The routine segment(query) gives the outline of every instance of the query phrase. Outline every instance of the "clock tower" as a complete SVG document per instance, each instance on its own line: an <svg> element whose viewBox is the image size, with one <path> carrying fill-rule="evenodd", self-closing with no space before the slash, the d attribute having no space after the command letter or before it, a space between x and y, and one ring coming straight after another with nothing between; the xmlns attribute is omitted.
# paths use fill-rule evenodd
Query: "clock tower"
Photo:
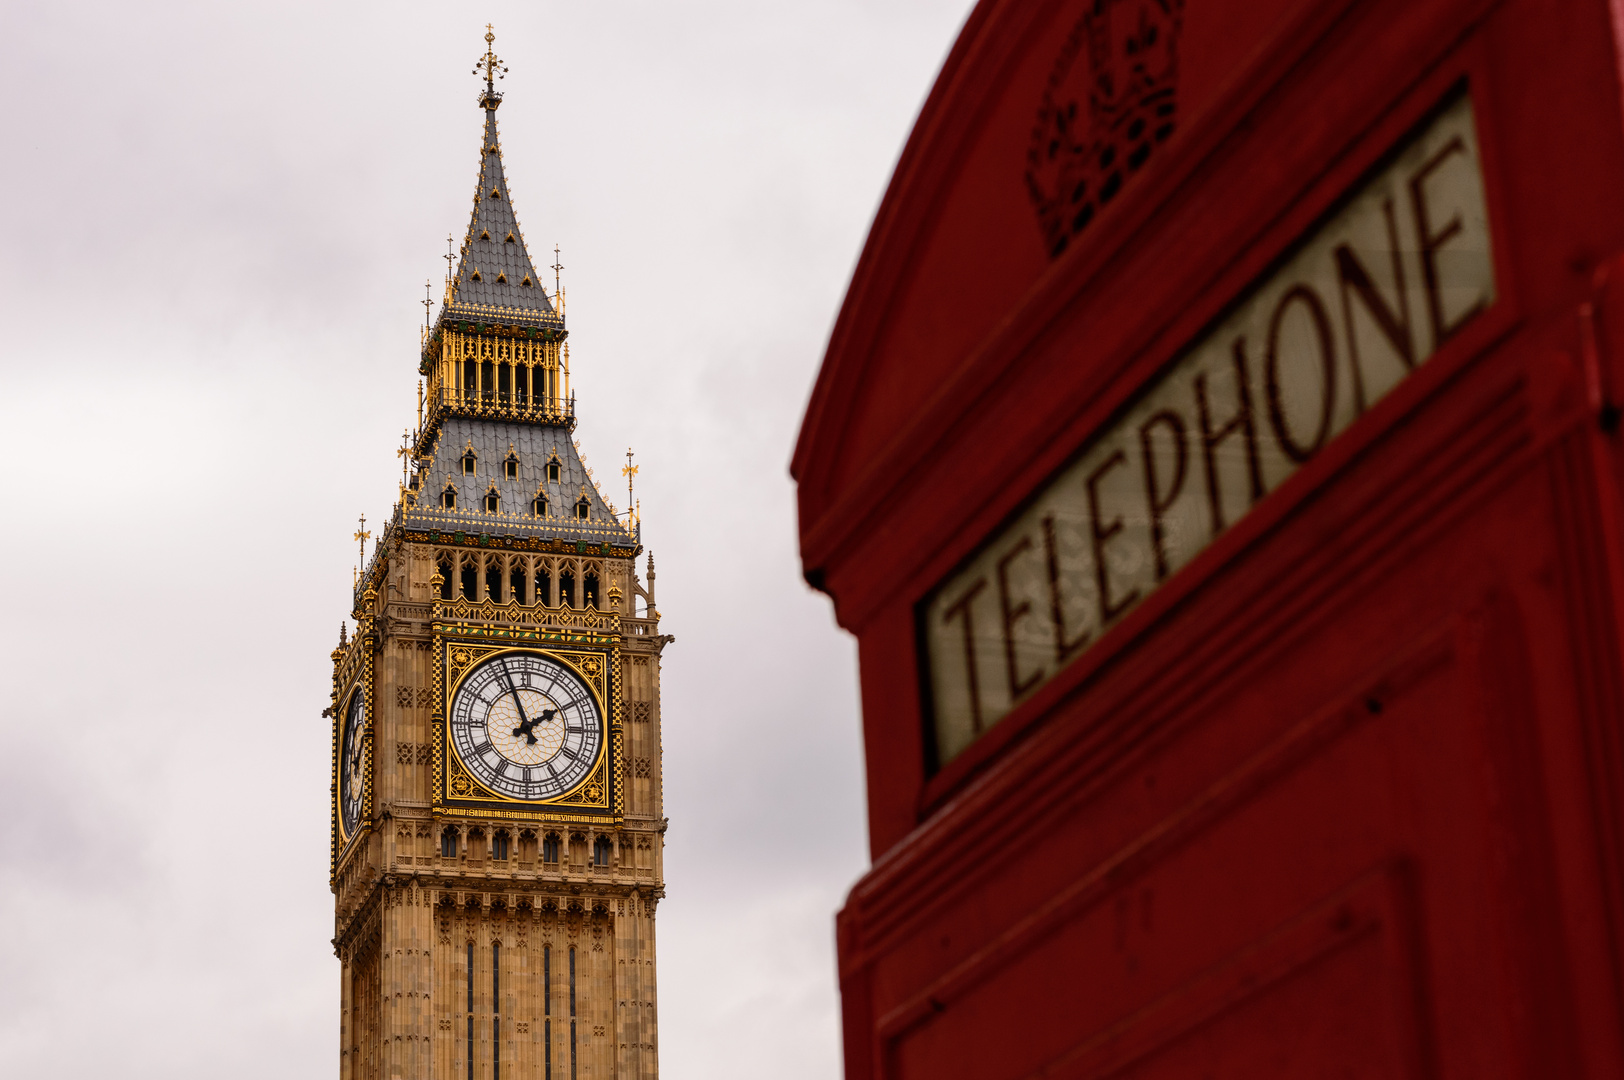
<svg viewBox="0 0 1624 1080"><path fill-rule="evenodd" d="M419 367L426 389L397 503L353 589L354 637L342 632L333 660L331 886L335 899L335 950L342 963L340 1075L345 1080L651 1080L657 1076L655 913L663 888L659 663L667 637L659 633L652 557L639 581L640 527L633 505L620 514L601 495L577 448L562 289L548 293L528 252L505 179L496 125L501 67L487 32L478 177L469 224L436 321L425 329Z"/></svg>

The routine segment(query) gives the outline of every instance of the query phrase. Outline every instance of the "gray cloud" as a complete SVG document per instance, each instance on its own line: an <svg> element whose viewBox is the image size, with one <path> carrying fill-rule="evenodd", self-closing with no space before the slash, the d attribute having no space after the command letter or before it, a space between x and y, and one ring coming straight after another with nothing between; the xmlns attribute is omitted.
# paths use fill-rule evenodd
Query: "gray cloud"
<svg viewBox="0 0 1624 1080"><path fill-rule="evenodd" d="M480 142L471 66L488 20L511 67L500 117L507 172L531 250L563 249L582 445L608 499L624 501L617 466L632 445L666 630L677 635L664 668L670 896L661 913L662 1064L667 1077L730 1077L834 1075L839 1067L831 915L866 862L854 648L798 577L788 454L830 324L901 141L967 8L967 0L777 4L319 4L11 4L0 72L7 167L0 179L0 286L8 300L0 438L8 468L0 557L6 598L0 773L0 1073L11 1075L277 1078L336 1068L337 976L326 875L329 661L350 583L355 515L384 518L399 480L394 448L415 407L415 357L424 278L440 279L445 236L466 221Z"/></svg>

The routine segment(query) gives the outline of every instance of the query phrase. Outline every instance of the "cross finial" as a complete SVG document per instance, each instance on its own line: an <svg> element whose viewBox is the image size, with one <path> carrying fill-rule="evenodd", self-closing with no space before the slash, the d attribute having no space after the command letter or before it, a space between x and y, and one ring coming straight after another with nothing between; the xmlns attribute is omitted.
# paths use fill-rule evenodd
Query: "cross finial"
<svg viewBox="0 0 1624 1080"><path fill-rule="evenodd" d="M630 447L626 453L626 464L621 471L628 481L628 509L634 506L633 487L634 479L640 469L633 464L634 453Z"/></svg>
<svg viewBox="0 0 1624 1080"><path fill-rule="evenodd" d="M365 564L365 541L370 538L371 533L365 529L365 518L363 513L359 519L359 527L353 538L357 540L360 546L360 558L363 569Z"/></svg>
<svg viewBox="0 0 1624 1080"><path fill-rule="evenodd" d="M561 250L558 244L555 243L555 262L551 267L555 272L555 300L559 294L561 270L564 268L560 260L560 254Z"/></svg>
<svg viewBox="0 0 1624 1080"><path fill-rule="evenodd" d="M487 24L485 39L487 46L486 52L476 63L473 73L478 75L483 67L487 86L486 93L481 99L481 103L488 109L495 109L501 99L494 89L494 81L499 78L504 78L508 69L493 52L494 33L492 24Z"/></svg>
<svg viewBox="0 0 1624 1080"><path fill-rule="evenodd" d="M425 284L425 299L422 303L425 308L425 331L429 328L430 322L430 314L432 306L431 291L431 282L426 279Z"/></svg>

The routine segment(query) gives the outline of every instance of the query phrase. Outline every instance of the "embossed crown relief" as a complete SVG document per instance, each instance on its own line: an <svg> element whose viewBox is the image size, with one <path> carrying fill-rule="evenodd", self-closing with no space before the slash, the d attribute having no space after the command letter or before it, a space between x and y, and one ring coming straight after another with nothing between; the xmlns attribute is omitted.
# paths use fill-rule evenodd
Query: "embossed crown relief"
<svg viewBox="0 0 1624 1080"><path fill-rule="evenodd" d="M1055 258L1096 219L1171 136L1175 128L1179 38L1184 0L1092 0L1067 36L1054 63L1036 117L1026 159L1025 181L1047 252Z"/></svg>

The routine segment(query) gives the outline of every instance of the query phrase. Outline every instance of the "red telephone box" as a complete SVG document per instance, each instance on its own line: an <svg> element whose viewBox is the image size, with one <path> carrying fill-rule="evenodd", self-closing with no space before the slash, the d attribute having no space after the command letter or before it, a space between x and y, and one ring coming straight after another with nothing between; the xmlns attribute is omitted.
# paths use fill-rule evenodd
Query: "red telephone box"
<svg viewBox="0 0 1624 1080"><path fill-rule="evenodd" d="M805 571L859 640L873 863L838 919L847 1075L854 1078L1188 1076L1617 1076L1624 1072L1624 516L1624 433L1624 134L1617 4L1470 0L983 0L951 52L901 157L836 325L794 455Z"/></svg>

